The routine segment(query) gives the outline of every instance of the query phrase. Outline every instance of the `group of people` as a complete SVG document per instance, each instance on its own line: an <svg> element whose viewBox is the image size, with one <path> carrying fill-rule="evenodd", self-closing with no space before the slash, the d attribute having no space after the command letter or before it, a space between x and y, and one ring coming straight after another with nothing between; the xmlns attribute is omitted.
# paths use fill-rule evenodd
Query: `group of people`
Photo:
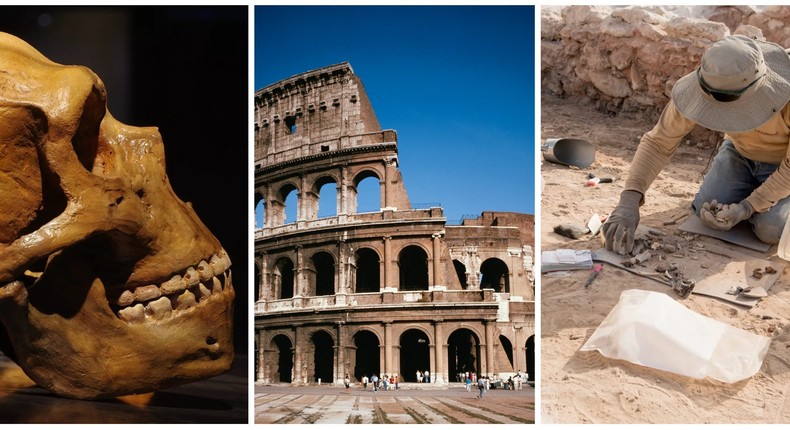
<svg viewBox="0 0 790 430"><path fill-rule="evenodd" d="M478 389L481 390L477 398L482 398L483 392L489 390L491 383L490 377L477 377L476 372L460 372L457 376L459 380L461 380L465 382L466 391L471 392L472 385L475 380L477 380ZM508 377L508 381L504 381L504 388L512 390L521 390L524 382L526 382L526 375L522 375L521 371L519 370L516 375Z"/></svg>
<svg viewBox="0 0 790 430"><path fill-rule="evenodd" d="M369 384L373 387L373 391L377 391L380 389L385 391L393 389L395 390L399 390L399 375L396 374L388 376L387 375L383 375L379 378L374 372L371 377L363 376L362 380L363 388L366 392Z"/></svg>
<svg viewBox="0 0 790 430"><path fill-rule="evenodd" d="M418 370L416 372L416 381L419 382L426 383L430 383L430 373L427 369L424 373Z"/></svg>

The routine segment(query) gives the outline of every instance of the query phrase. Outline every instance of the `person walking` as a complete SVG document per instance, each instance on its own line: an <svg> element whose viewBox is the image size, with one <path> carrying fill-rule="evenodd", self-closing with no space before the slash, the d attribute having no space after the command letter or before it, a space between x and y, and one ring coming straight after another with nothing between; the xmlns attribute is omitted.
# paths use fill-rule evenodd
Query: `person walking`
<svg viewBox="0 0 790 430"><path fill-rule="evenodd" d="M485 388L485 382L483 377L480 377L477 382L479 393L477 397L478 399L482 399Z"/></svg>
<svg viewBox="0 0 790 430"><path fill-rule="evenodd" d="M348 374L346 374L344 380L345 389L345 393L348 394L350 393L350 378Z"/></svg>
<svg viewBox="0 0 790 430"><path fill-rule="evenodd" d="M416 372L416 382L420 383L421 381L422 383L422 374L418 369Z"/></svg>
<svg viewBox="0 0 790 430"><path fill-rule="evenodd" d="M426 370L424 373L425 383L430 383L430 374L429 370Z"/></svg>
<svg viewBox="0 0 790 430"><path fill-rule="evenodd" d="M378 378L376 374L374 373L371 378L371 382L373 386L373 390L374 392L378 391Z"/></svg>
<svg viewBox="0 0 790 430"><path fill-rule="evenodd" d="M364 389L364 391L366 391L368 383L368 378L365 374L365 376L363 376L362 381Z"/></svg>
<svg viewBox="0 0 790 430"><path fill-rule="evenodd" d="M471 382L472 382L471 378L467 375L465 383L466 383L466 390L467 392L471 392Z"/></svg>

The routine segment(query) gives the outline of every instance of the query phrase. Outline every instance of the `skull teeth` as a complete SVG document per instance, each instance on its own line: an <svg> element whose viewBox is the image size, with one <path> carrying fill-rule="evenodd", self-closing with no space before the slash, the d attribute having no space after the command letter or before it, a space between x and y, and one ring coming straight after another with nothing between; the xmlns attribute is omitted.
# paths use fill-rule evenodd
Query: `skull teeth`
<svg viewBox="0 0 790 430"><path fill-rule="evenodd" d="M114 303L120 308L117 312L119 318L129 323L140 323L148 320L153 321L169 317L174 313L198 306L215 294L219 294L232 285L230 266L230 260L223 249L210 258L210 264L203 259L194 267L189 267L180 274L174 276L159 285L148 285L137 287L134 291L124 290Z"/></svg>

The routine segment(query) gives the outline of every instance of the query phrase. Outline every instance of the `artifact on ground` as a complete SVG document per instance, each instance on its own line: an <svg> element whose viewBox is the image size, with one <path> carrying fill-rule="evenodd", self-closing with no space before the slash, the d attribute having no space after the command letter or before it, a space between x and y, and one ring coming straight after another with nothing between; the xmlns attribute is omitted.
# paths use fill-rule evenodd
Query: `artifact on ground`
<svg viewBox="0 0 790 430"><path fill-rule="evenodd" d="M156 127L136 128L118 122L107 112L105 87L99 78L86 67L60 65L52 62L22 40L0 32L0 252L0 348L39 385L58 394L76 398L100 398L148 392L221 374L229 368L233 359L232 330L232 305L234 297L228 255L189 205L178 199L166 178L163 141Z"/></svg>

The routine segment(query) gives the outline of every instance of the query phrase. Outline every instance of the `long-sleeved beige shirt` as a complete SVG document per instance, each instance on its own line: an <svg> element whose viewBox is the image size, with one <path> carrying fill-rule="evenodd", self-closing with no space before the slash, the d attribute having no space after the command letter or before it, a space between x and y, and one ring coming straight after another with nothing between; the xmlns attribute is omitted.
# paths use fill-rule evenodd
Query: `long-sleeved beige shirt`
<svg viewBox="0 0 790 430"><path fill-rule="evenodd" d="M751 131L726 133L724 139L730 139L739 153L750 160L780 165L776 171L746 199L752 206L756 212L766 212L780 200L790 195L790 102L783 109L757 128ZM654 128L643 135L632 163L625 185L625 190L634 190L644 194L675 152L681 139L694 127L695 123L681 114L677 109L674 103L671 99Z"/></svg>

